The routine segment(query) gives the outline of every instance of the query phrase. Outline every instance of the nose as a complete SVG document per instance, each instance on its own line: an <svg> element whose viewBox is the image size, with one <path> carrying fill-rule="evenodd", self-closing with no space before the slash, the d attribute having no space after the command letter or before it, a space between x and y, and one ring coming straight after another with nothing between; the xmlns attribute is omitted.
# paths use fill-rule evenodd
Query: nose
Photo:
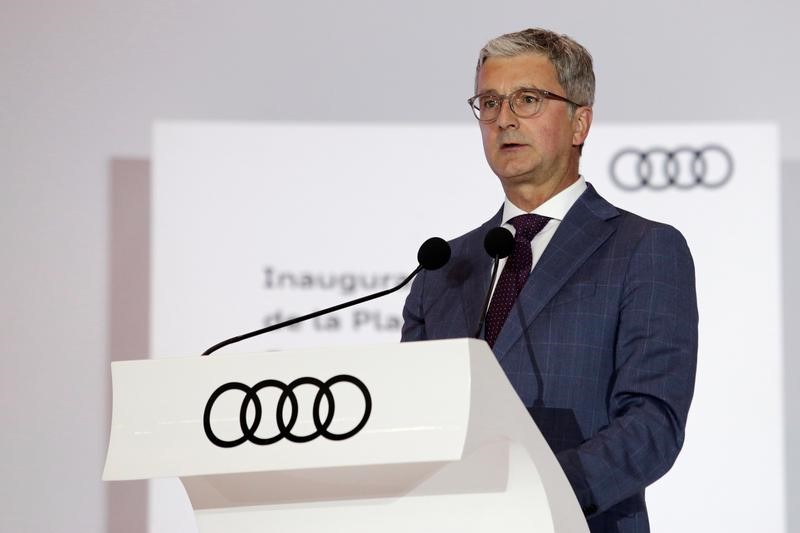
<svg viewBox="0 0 800 533"><path fill-rule="evenodd" d="M501 129L516 128L518 125L518 118L511 108L510 99L504 98L500 104L500 108L496 123Z"/></svg>

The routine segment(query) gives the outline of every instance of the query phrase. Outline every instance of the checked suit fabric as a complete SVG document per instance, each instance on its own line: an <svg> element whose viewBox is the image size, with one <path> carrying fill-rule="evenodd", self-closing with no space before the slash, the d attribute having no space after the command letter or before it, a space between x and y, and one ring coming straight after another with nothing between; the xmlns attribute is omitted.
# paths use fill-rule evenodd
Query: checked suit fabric
<svg viewBox="0 0 800 533"><path fill-rule="evenodd" d="M532 258L531 241L545 226L551 218L535 214L526 214L514 217L508 221L515 229L514 246L499 279L487 313L485 339L489 345L493 346L520 292L528 279L532 265Z"/></svg>
<svg viewBox="0 0 800 533"><path fill-rule="evenodd" d="M649 533L644 489L670 469L684 441L686 420L694 386L697 349L698 318L693 261L684 237L674 228L645 219L611 205L589 184L560 223L521 290L492 347L496 359L552 449L586 515L592 533ZM489 287L492 262L483 245L487 232L502 223L503 208L484 224L451 241L452 256L447 265L437 271L423 271L415 278L404 308L403 342L467 337L474 333L475 319L479 316Z"/></svg>

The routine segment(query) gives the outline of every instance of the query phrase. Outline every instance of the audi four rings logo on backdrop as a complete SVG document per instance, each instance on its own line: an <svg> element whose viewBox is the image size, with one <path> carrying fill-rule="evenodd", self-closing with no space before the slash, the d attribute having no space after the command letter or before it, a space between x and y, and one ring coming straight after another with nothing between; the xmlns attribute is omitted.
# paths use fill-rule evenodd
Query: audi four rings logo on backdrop
<svg viewBox="0 0 800 533"><path fill-rule="evenodd" d="M251 386L238 382L230 382L222 385L213 392L206 403L203 419L204 428L207 438L215 445L224 448L236 447L247 441L259 445L269 445L284 439L297 443L308 442L321 436L327 439L337 441L347 439L355 435L367 424L372 408L371 395L362 381L351 375L337 375L324 382L312 377L303 377L296 379L287 385L277 380L267 379ZM355 387L363 397L364 405L360 420L350 429L339 433L328 430L334 420L335 402L332 386L340 383L348 383ZM245 393L239 411L240 436L227 440L219 437L213 430L211 424L211 413L215 403L224 393L235 390ZM296 434L294 431L301 405L295 390L304 385L316 387L317 391L311 406L314 431L306 434ZM272 387L281 393L267 411L267 416L273 416L278 432L270 436L257 435L265 409L259 396L259 392ZM251 403L254 411L251 421L247 421ZM287 400L291 409L287 420L285 410ZM326 408L323 412L323 400Z"/></svg>
<svg viewBox="0 0 800 533"><path fill-rule="evenodd" d="M613 181L622 189L631 191L644 188L658 190L672 187L678 189L691 189L696 187L715 188L721 187L729 181L733 173L733 159L729 151L718 145L708 145L700 148L680 147L671 150L658 147L642 150L634 148L626 148L615 154L610 163L610 174Z"/></svg>

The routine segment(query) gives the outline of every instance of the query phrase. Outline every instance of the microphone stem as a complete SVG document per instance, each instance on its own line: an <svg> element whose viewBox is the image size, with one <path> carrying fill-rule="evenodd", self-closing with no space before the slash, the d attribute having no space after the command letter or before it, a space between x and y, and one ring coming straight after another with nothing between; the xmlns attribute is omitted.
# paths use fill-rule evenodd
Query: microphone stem
<svg viewBox="0 0 800 533"><path fill-rule="evenodd" d="M500 257L495 255L492 271L491 279L488 291L487 291L478 326L473 337L477 339L480 339L480 334L484 326L485 320L488 310L490 299L498 270Z"/></svg>
<svg viewBox="0 0 800 533"><path fill-rule="evenodd" d="M324 309L269 326L225 340L207 349L202 355L209 355L215 351L225 346L253 337L266 333L326 314L330 313L390 294L398 290L404 286L418 273L422 270L423 266L419 265L416 269L399 284L396 286L376 293L345 302L329 308Z"/></svg>

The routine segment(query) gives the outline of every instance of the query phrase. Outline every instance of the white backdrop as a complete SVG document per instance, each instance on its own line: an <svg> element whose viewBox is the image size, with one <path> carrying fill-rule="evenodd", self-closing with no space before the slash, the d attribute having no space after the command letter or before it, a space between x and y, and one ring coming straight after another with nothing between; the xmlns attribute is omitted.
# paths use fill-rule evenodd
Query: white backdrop
<svg viewBox="0 0 800 533"><path fill-rule="evenodd" d="M417 246L430 235L453 238L489 218L501 205L502 191L484 161L477 126L208 123L161 123L155 129L153 155L152 355L160 356L196 354L223 338L376 290L414 269ZM674 469L648 491L648 504L654 531L783 531L785 518L782 417L777 129L765 124L659 124L628 126L595 125L583 156L582 172L612 204L676 226L686 235L696 262L701 323L701 341L696 394L690 417L685 448ZM698 148L718 144L732 156L732 177L723 187L626 191L611 182L608 166L622 148ZM218 353L338 344L397 341L403 293L340 313L331 318L252 340ZM177 482L164 481L152 484L150 498L150 532L193 532L191 512ZM708 153L708 175L718 172L725 160ZM691 161L682 156L678 161L685 172Z"/></svg>

